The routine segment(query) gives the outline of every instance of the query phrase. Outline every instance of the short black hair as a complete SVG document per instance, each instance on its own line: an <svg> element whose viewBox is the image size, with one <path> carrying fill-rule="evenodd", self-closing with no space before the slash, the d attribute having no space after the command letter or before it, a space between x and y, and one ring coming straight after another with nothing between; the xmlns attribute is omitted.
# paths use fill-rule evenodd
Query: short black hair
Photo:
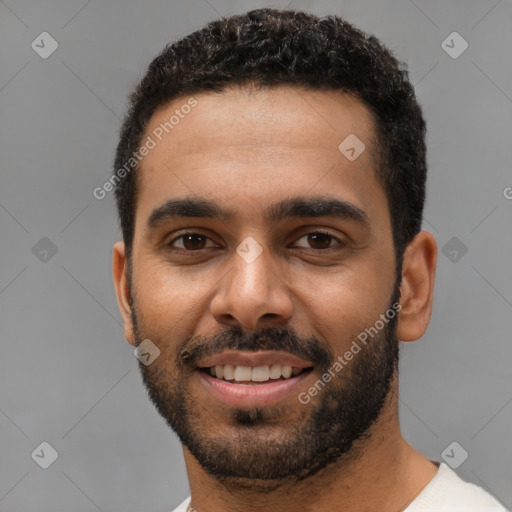
<svg viewBox="0 0 512 512"><path fill-rule="evenodd" d="M335 90L352 94L364 103L373 114L376 124L378 162L375 171L386 193L392 226L397 268L400 273L404 250L421 228L427 170L425 140L426 126L405 66L374 36L368 35L335 15L321 17L299 11L262 8L212 21L200 29L167 46L150 64L146 73L130 96L130 106L122 125L114 163L114 172L123 167L137 150L150 120L156 110L179 96L211 91L219 92L230 86L252 85L258 87L288 85L320 90ZM129 259L133 242L137 193L137 165L116 182L115 192L120 223Z"/></svg>

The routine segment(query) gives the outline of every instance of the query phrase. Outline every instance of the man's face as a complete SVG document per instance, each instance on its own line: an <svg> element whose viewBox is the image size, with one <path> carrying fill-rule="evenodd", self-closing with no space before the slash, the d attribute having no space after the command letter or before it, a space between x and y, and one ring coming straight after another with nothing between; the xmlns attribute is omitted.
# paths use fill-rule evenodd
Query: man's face
<svg viewBox="0 0 512 512"><path fill-rule="evenodd" d="M355 441L364 437L381 412L393 376L398 352L394 321L377 322L398 298L391 225L386 196L375 175L375 136L372 115L361 102L345 94L278 87L251 92L247 89L196 95L197 104L147 155L141 164L132 257L132 313L136 344L148 338L160 349L160 356L148 366L140 364L143 379L154 405L202 466L219 478L281 479L290 476L304 478L351 451ZM155 113L145 135L150 135L188 100L181 97ZM353 161L350 144L344 155L337 146L353 133L367 148ZM171 203L188 199L201 205L171 215ZM368 328L375 328L364 345L357 336ZM356 340L361 349L349 359L344 356ZM205 203L225 212L226 216L204 212ZM342 356L343 368L332 366ZM331 368L331 378L318 382Z"/></svg>

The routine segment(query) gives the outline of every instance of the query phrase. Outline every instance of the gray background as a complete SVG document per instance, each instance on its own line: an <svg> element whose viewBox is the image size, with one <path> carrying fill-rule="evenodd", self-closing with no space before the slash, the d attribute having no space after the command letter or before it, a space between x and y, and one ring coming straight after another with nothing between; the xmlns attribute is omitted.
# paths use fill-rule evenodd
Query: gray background
<svg viewBox="0 0 512 512"><path fill-rule="evenodd" d="M0 2L0 132L1 178L0 197L1 249L0 286L0 511L167 511L189 494L180 446L145 395L131 346L125 342L111 279L111 247L119 237L112 194L100 202L91 193L107 179L128 93L164 44L189 33L213 18L267 5L307 10L320 14L336 13L379 37L407 63L428 123L429 177L424 227L435 234L440 248L433 317L424 339L402 346L400 415L405 438L428 456L439 461L444 448L456 440L470 455L457 471L463 477L488 489L510 508L512 504L512 384L510 371L512 319L511 231L512 201L511 149L512 79L512 4L508 1L296 1L274 2L210 0L170 1L42 1L6 0ZM41 58L30 45L45 30L58 40L59 48L47 59ZM30 455L45 440L60 454L48 469L39 468ZM460 58L449 57L440 44L455 30L470 44ZM47 240L32 248L42 237L50 238L58 252L43 254Z"/></svg>

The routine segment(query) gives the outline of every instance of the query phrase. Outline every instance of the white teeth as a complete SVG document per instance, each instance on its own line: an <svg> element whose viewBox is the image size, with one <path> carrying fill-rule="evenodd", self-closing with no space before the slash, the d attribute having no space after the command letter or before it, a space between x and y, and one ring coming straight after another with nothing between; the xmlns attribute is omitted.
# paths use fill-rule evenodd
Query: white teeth
<svg viewBox="0 0 512 512"><path fill-rule="evenodd" d="M266 382L270 380L276 380L281 378L288 379L301 373L303 369L286 365L267 365L255 367L236 365L217 365L209 369L211 375L220 379L239 382L245 381L260 382Z"/></svg>
<svg viewBox="0 0 512 512"><path fill-rule="evenodd" d="M236 365L234 373L234 377L235 381L250 381L251 379L251 373L252 375L251 367L245 366L240 366Z"/></svg>
<svg viewBox="0 0 512 512"><path fill-rule="evenodd" d="M282 366L281 369L281 373L282 377L286 379L291 377L292 373L292 367L290 366Z"/></svg>
<svg viewBox="0 0 512 512"><path fill-rule="evenodd" d="M216 368L215 369L216 377L222 379L224 376L224 366L218 365L214 367Z"/></svg>
<svg viewBox="0 0 512 512"><path fill-rule="evenodd" d="M270 368L270 378L273 379L279 379L281 376L281 366L279 365L271 365Z"/></svg>
<svg viewBox="0 0 512 512"><path fill-rule="evenodd" d="M254 381L259 382L263 382L269 380L269 366L260 366L258 367L253 367L252 369L251 380Z"/></svg>
<svg viewBox="0 0 512 512"><path fill-rule="evenodd" d="M235 367L231 365L224 365L224 373L223 378L226 380L232 380L234 379L234 375Z"/></svg>

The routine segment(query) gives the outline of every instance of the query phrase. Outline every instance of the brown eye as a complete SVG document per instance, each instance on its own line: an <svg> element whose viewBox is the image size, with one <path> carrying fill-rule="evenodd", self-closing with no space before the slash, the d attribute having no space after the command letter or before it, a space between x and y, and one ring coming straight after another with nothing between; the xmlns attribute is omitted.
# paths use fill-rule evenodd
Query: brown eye
<svg viewBox="0 0 512 512"><path fill-rule="evenodd" d="M172 240L168 245L173 248L183 249L187 251L195 251L200 250L205 248L205 245L209 238L205 236L198 233L188 233L180 236ZM179 241L178 246L175 242Z"/></svg>
<svg viewBox="0 0 512 512"><path fill-rule="evenodd" d="M332 237L329 235L322 233L314 233L308 235L308 241L314 249L324 249L329 247Z"/></svg>
<svg viewBox="0 0 512 512"><path fill-rule="evenodd" d="M311 232L301 237L299 240L306 238L308 246L300 245L298 247L306 248L310 248L316 250L323 250L333 248L337 244L331 245L332 240L337 241L339 246L343 244L339 239L328 233L320 232Z"/></svg>
<svg viewBox="0 0 512 512"><path fill-rule="evenodd" d="M198 235L193 234L191 235L185 235L183 238L183 244L186 250L196 250L201 249L204 247L205 241L205 237Z"/></svg>

